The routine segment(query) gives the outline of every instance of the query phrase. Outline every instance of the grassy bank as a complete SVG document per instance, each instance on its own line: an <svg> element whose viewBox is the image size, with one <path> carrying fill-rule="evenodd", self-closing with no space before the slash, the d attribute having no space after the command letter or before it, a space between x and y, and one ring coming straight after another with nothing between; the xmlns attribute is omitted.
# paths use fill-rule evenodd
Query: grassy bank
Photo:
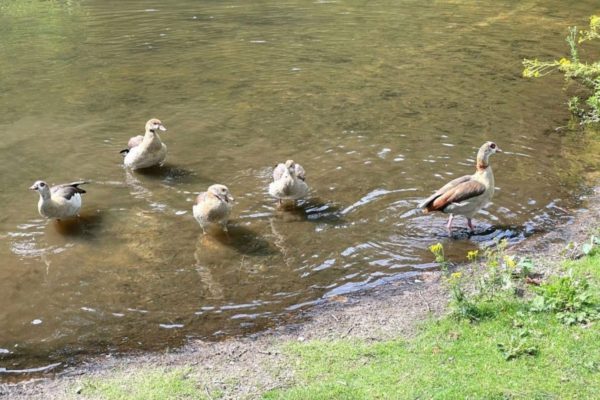
<svg viewBox="0 0 600 400"><path fill-rule="evenodd" d="M456 399L474 398L489 399L600 399L600 330L597 323L600 292L600 252L595 248L581 260L567 261L541 280L533 263L497 253L483 261L476 262L476 271L471 275L449 274L447 283L453 295L452 314L438 320L426 322L417 338L373 343L362 341L319 341L286 345L291 364L300 373L296 387L266 393L267 399L381 399L385 398ZM468 289L463 286L466 279L474 279L479 282Z"/></svg>
<svg viewBox="0 0 600 400"><path fill-rule="evenodd" d="M506 253L502 245L481 254L471 253L472 264L460 267L460 272L451 272L452 266L446 264L441 247L432 246L442 267L449 267L442 282L452 300L445 316L423 321L417 333L409 337L401 335L389 340L350 339L317 339L300 341L290 337L273 341L259 351L255 348L240 347L231 353L248 355L246 362L248 369L268 371L271 383L252 393L242 391L262 379L234 371L240 355L227 359L219 376L195 361L172 366L167 363L155 368L147 365L141 368L134 364L101 377L85 378L70 385L65 393L75 398L128 399L210 399L228 398L306 399L600 399L600 330L598 326L600 298L600 239L592 239L575 247L587 254L576 260L569 260L558 254L547 254L545 259L531 260ZM278 355L264 364L256 364L256 357L266 353ZM282 378L284 373L293 380ZM268 390L269 385L278 389Z"/></svg>

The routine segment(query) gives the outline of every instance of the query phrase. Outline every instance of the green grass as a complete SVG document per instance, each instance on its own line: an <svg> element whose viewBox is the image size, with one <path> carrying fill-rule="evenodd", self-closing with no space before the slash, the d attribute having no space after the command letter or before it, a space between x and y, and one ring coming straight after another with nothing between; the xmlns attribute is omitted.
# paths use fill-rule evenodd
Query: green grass
<svg viewBox="0 0 600 400"><path fill-rule="evenodd" d="M106 400L151 400L174 399L204 399L193 381L187 377L188 370L178 369L157 369L155 370L137 370L133 373L124 371L116 373L109 378L96 378L85 381L81 393L87 397L98 398Z"/></svg>
<svg viewBox="0 0 600 400"><path fill-rule="evenodd" d="M450 317L426 323L418 337L408 340L397 340L370 344L362 341L318 341L288 345L287 352L300 377L296 387L269 392L263 397L270 399L600 399L600 331L597 321L587 325L564 325L553 312L530 312L530 300L515 298L507 300L504 295L484 304L487 309L495 311L478 323L459 321ZM590 291L597 302L600 285L600 254L595 254L578 261L565 263L565 269L572 269L575 278L587 277Z"/></svg>

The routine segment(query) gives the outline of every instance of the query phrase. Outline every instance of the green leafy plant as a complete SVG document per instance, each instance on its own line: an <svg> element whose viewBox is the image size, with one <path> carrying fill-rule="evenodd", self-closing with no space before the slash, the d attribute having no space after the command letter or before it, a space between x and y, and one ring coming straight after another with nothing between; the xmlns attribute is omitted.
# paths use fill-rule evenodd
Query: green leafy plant
<svg viewBox="0 0 600 400"><path fill-rule="evenodd" d="M453 316L459 319L465 319L472 322L479 321L483 315L475 300L468 294L463 285L463 276L462 272L454 272L447 278L447 282L450 288L451 296L451 300L450 305L452 310Z"/></svg>
<svg viewBox="0 0 600 400"><path fill-rule="evenodd" d="M588 242L585 242L582 246L582 252L586 255L588 255L592 253L599 244L600 246L600 237L594 236L596 235L591 235L591 236Z"/></svg>
<svg viewBox="0 0 600 400"><path fill-rule="evenodd" d="M598 310L598 305L589 289L588 283L585 279L577 280L573 278L570 275L557 278L540 286L537 290L538 294L532 301L531 306L531 310L535 312L554 312L559 320L563 323L569 325L588 323L597 319L599 315Z"/></svg>
<svg viewBox="0 0 600 400"><path fill-rule="evenodd" d="M429 249L434 256L436 261L440 266L446 277L446 282L450 290L451 298L450 305L453 316L459 319L466 319L470 321L477 321L481 318L482 314L479 308L464 287L463 276L463 272L456 272L448 274L450 263L446 260L443 246L440 242L429 247ZM475 258L477 253L470 252L471 256Z"/></svg>
<svg viewBox="0 0 600 400"><path fill-rule="evenodd" d="M487 248L484 252L483 258L485 267L484 273L480 276L479 283L479 293L482 298L493 299L499 292L514 292L515 286L513 280L521 274L525 268L527 274L531 273L532 262L528 262L523 259L519 262L514 256L506 254L508 244L506 240L501 240L496 246Z"/></svg>
<svg viewBox="0 0 600 400"><path fill-rule="evenodd" d="M529 342L530 330L523 328L518 330L516 334L511 335L507 342L498 343L497 346L506 361L508 361L527 355L532 356L536 355L539 351L538 347Z"/></svg>
<svg viewBox="0 0 600 400"><path fill-rule="evenodd" d="M584 123L595 123L600 122L600 61L587 63L580 60L579 55L579 46L585 42L600 39L600 16L595 15L590 17L589 30L579 31L577 27L570 27L566 38L570 51L569 57L551 61L541 61L537 59L523 59L523 78L538 78L555 71L561 72L569 80L574 80L588 89L589 94L584 103L577 97L572 97L568 102L569 110Z"/></svg>

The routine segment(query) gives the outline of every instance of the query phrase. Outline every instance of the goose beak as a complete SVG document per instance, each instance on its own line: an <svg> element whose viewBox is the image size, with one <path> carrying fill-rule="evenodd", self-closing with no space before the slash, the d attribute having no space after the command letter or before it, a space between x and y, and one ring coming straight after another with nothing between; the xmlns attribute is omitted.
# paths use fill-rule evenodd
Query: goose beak
<svg viewBox="0 0 600 400"><path fill-rule="evenodd" d="M498 153L503 153L503 152L498 146L496 149L497 154Z"/></svg>
<svg viewBox="0 0 600 400"><path fill-rule="evenodd" d="M37 185L33 185L28 189L31 190L36 190L38 189Z"/></svg>
<svg viewBox="0 0 600 400"><path fill-rule="evenodd" d="M234 197L233 197L230 195L229 195L226 197L228 202L232 202L234 201Z"/></svg>
<svg viewBox="0 0 600 400"><path fill-rule="evenodd" d="M163 126L165 125L160 124L162 125L159 125L158 129L162 131L167 131L167 129Z"/></svg>

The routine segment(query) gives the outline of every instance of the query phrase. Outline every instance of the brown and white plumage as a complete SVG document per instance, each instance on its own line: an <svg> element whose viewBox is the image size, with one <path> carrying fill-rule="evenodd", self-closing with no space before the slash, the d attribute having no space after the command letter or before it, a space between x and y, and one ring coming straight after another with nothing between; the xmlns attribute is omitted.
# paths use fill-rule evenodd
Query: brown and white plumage
<svg viewBox="0 0 600 400"><path fill-rule="evenodd" d="M303 197L308 193L308 186L305 181L306 175L304 168L299 164L292 160L288 160L284 163L279 163L275 168L273 172L273 182L270 183L269 188L269 194L279 200L280 204L284 200L294 200L294 201Z"/></svg>
<svg viewBox="0 0 600 400"><path fill-rule="evenodd" d="M81 208L82 202L81 194L87 192L77 186L88 183L84 181L80 181L49 187L47 183L43 181L36 181L29 189L38 191L40 198L38 202L38 210L41 215L48 218L61 219L76 216Z"/></svg>
<svg viewBox="0 0 600 400"><path fill-rule="evenodd" d="M453 180L445 185L417 206L427 212L438 211L450 214L447 226L449 232L451 233L452 221L454 215L464 215L467 219L469 229L473 232L472 217L490 201L494 194L494 187L495 183L492 169L489 163L489 156L501 151L495 143L491 142L486 142L480 148L477 155L477 159L476 172L472 175L467 175Z"/></svg>
<svg viewBox="0 0 600 400"><path fill-rule="evenodd" d="M167 131L160 120L154 118L147 121L145 128L145 134L135 136L129 139L127 149L120 151L124 156L124 166L134 169L146 168L161 164L166 157L167 152L167 148L158 135L158 131Z"/></svg>
<svg viewBox="0 0 600 400"><path fill-rule="evenodd" d="M228 188L224 185L218 184L214 184L205 192L200 193L197 197L193 209L193 215L205 233L212 228L218 227L227 232L227 223L234 199L231 195Z"/></svg>

